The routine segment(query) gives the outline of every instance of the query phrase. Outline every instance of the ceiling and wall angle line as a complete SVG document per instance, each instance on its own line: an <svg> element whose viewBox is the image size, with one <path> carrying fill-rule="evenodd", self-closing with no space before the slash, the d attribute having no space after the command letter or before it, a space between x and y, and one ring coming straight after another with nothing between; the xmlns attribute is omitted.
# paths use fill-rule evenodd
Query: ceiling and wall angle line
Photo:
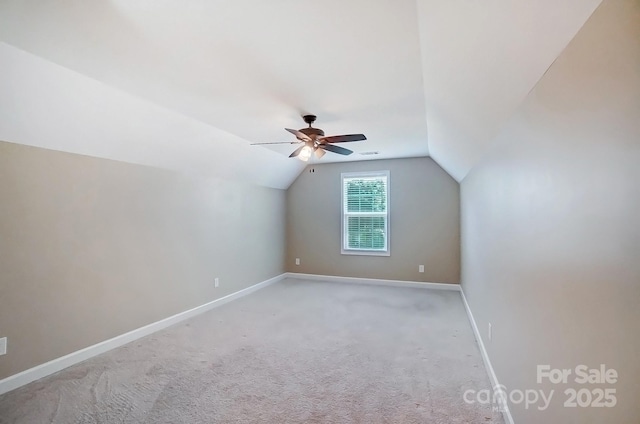
<svg viewBox="0 0 640 424"><path fill-rule="evenodd" d="M301 114L314 113L327 134L365 133L369 140L350 144L356 154L345 156L329 153L320 160L326 162L430 156L460 182L474 166L507 119L596 8L602 0L494 0L481 2L464 0L306 1L193 1L189 3L115 0L99 2L60 2L6 0L0 4L0 113L7 118L0 122L0 140L175 170L206 178L227 178L275 188L287 188L305 166L301 161L288 158L291 145L249 146L253 143L289 140L283 128L301 128ZM38 126L24 123L26 115ZM378 151L368 156L359 153Z"/></svg>

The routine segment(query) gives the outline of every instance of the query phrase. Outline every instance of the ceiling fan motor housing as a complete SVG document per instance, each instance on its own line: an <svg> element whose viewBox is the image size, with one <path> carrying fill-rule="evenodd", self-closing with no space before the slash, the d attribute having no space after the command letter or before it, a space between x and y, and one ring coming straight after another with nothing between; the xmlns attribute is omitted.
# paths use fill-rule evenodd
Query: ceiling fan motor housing
<svg viewBox="0 0 640 424"><path fill-rule="evenodd" d="M299 130L301 132L313 139L315 139L318 137L324 136L324 131L320 129L316 128L309 127L307 128L303 128Z"/></svg>
<svg viewBox="0 0 640 424"><path fill-rule="evenodd" d="M307 114L303 116L303 120L310 126L309 127L298 130L303 133L309 137L314 140L318 137L324 136L324 131L317 128L313 128L311 125L316 121L316 115Z"/></svg>

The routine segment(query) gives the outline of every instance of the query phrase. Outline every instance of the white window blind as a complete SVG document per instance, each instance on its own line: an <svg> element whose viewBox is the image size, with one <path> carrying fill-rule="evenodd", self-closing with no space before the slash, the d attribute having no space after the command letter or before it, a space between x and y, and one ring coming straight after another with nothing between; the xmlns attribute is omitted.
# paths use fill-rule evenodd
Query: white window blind
<svg viewBox="0 0 640 424"><path fill-rule="evenodd" d="M380 171L379 172L357 173L342 173L342 219L343 239L342 254L353 254L389 255L388 229L389 205L389 171Z"/></svg>

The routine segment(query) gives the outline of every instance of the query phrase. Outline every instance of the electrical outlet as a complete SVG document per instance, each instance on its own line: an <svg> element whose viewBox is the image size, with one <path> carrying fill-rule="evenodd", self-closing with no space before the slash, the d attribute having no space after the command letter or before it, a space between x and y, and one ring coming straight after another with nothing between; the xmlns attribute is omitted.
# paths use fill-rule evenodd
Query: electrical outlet
<svg viewBox="0 0 640 424"><path fill-rule="evenodd" d="M295 258L295 263L296 265L300 265L300 258Z"/></svg>
<svg viewBox="0 0 640 424"><path fill-rule="evenodd" d="M219 279L217 276L214 280L214 287L217 288L219 287Z"/></svg>
<svg viewBox="0 0 640 424"><path fill-rule="evenodd" d="M490 323L488 323L488 337L489 341L492 341L492 324Z"/></svg>
<svg viewBox="0 0 640 424"><path fill-rule="evenodd" d="M419 265L419 271L420 273L424 273L424 265Z"/></svg>
<svg viewBox="0 0 640 424"><path fill-rule="evenodd" d="M0 355L5 355L7 352L7 337L2 337L4 338L0 338Z"/></svg>

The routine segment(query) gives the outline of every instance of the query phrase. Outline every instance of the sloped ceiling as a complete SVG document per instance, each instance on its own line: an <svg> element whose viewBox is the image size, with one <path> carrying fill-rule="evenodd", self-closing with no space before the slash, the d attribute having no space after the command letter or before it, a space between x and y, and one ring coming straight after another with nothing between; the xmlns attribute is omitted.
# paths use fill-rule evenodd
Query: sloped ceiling
<svg viewBox="0 0 640 424"><path fill-rule="evenodd" d="M0 106L0 139L184 171L208 177L230 178L285 189L303 168L302 162L287 157L293 146L249 147L249 143L291 140L283 128L302 128L301 113L318 114L317 125L328 134L365 133L369 140L348 145L356 153L347 157L327 153L322 162L430 155L460 181L490 144L502 124L586 20L601 0L488 0L483 2L464 0L296 1L221 0L180 2L141 0L82 1L6 0L0 3L0 58L4 70ZM55 110L53 120L37 99ZM377 156L361 156L367 151L379 151Z"/></svg>
<svg viewBox="0 0 640 424"><path fill-rule="evenodd" d="M0 140L162 168L177 171L201 178L223 178L275 188L286 188L304 166L300 161L292 160L270 151L257 151L239 137L118 90L16 48L0 43Z"/></svg>
<svg viewBox="0 0 640 424"><path fill-rule="evenodd" d="M420 39L431 156L459 182L489 148L503 123L514 111L600 3L602 0L445 0L418 0L418 13L420 24Z"/></svg>

